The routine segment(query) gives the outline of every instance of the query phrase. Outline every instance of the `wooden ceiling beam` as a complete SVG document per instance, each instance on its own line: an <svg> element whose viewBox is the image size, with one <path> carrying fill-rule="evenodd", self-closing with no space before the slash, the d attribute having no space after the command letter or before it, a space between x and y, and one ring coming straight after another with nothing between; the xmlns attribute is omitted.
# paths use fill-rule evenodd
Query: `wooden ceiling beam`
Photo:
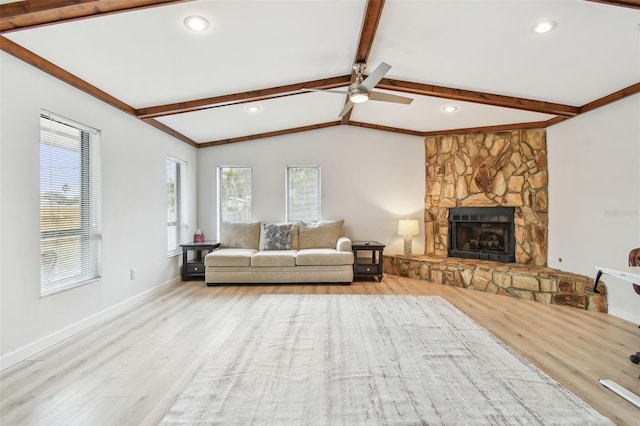
<svg viewBox="0 0 640 426"><path fill-rule="evenodd" d="M640 82L637 83L625 88L593 101L587 104L583 105L580 109L580 113L587 112L611 103L624 98L635 94L640 93Z"/></svg>
<svg viewBox="0 0 640 426"><path fill-rule="evenodd" d="M567 105L534 100L500 95L468 90L459 89L405 81L383 78L376 87L380 89L394 90L406 93L470 102L536 112L558 115L571 117L579 114L581 108Z"/></svg>
<svg viewBox="0 0 640 426"><path fill-rule="evenodd" d="M570 118L570 117L557 116L549 120L545 123L545 128L555 124L557 124Z"/></svg>
<svg viewBox="0 0 640 426"><path fill-rule="evenodd" d="M368 60L379 22L382 15L385 0L368 0L367 3L363 19L363 23L357 48L354 63L361 62L367 62ZM352 110L350 110L341 118L342 124L347 124L349 123ZM350 84L355 82L357 76L354 70L351 75L351 79ZM349 101L348 95L345 99L345 104Z"/></svg>
<svg viewBox="0 0 640 426"><path fill-rule="evenodd" d="M299 127L251 135L226 139L198 144L198 148L203 148L224 145L234 143L243 142L265 138L272 137L318 129L337 126L341 124L340 121L332 121L318 124Z"/></svg>
<svg viewBox="0 0 640 426"><path fill-rule="evenodd" d="M164 5L184 2L193 0L28 0L0 5L0 33L58 23L68 21L93 17L100 15L123 12Z"/></svg>
<svg viewBox="0 0 640 426"><path fill-rule="evenodd" d="M199 144L193 140L189 138L183 134L176 131L170 127L152 118L141 120L146 123L156 128L173 137L194 147L199 147Z"/></svg>
<svg viewBox="0 0 640 426"><path fill-rule="evenodd" d="M624 7L636 9L640 9L640 0L585 0L587 1L604 4L608 5Z"/></svg>
<svg viewBox="0 0 640 426"><path fill-rule="evenodd" d="M346 86L350 81L350 75L336 77L311 81L244 92L175 103L163 105L141 108L137 110L136 115L140 118L150 118L195 111L263 100L286 96L299 94L306 89L323 90Z"/></svg>
<svg viewBox="0 0 640 426"><path fill-rule="evenodd" d="M413 136L417 136L422 137L424 132L405 129L387 126L379 125L368 123L353 121L349 121L348 125L358 127L371 129L390 132L394 133L405 134Z"/></svg>
<svg viewBox="0 0 640 426"><path fill-rule="evenodd" d="M493 132L508 131L524 129L529 129L546 128L548 125L548 121L541 121L537 122L528 122L499 125L457 129L443 130L424 132L420 135L424 137L431 136L452 135L456 134L473 133L480 133Z"/></svg>
<svg viewBox="0 0 640 426"><path fill-rule="evenodd" d="M363 24L354 62L367 62L368 60L379 22L382 15L384 4L384 0L369 0L367 3L365 13L363 19Z"/></svg>

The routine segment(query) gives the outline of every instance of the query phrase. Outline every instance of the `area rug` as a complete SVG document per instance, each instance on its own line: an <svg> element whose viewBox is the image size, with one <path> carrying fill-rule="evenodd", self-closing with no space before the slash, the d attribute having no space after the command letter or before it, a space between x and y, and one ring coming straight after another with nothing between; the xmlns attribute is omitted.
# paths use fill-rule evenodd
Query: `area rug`
<svg viewBox="0 0 640 426"><path fill-rule="evenodd" d="M411 424L474 425L552 424L596 425L613 423L519 355L444 299L425 296L339 295L262 295L215 355L206 360L163 419L162 424L351 425L384 425Z"/></svg>

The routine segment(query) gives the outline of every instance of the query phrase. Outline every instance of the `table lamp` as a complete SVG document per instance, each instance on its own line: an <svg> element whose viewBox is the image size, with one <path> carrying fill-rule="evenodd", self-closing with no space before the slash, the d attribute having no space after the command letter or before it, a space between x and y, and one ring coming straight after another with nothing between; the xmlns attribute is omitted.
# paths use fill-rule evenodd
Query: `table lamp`
<svg viewBox="0 0 640 426"><path fill-rule="evenodd" d="M406 256L411 255L412 251L412 235L419 235L419 224L417 219L401 219L398 223L398 235L404 235L404 255Z"/></svg>

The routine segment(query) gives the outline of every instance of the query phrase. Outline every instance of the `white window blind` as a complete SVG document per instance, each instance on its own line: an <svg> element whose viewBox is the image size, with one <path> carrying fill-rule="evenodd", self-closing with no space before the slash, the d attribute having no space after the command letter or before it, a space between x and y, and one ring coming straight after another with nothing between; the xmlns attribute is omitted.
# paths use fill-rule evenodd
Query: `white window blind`
<svg viewBox="0 0 640 426"><path fill-rule="evenodd" d="M45 296L98 279L101 275L101 184L100 131L58 116L46 111L40 111L40 197L41 227L41 296Z"/></svg>
<svg viewBox="0 0 640 426"><path fill-rule="evenodd" d="M218 187L219 225L223 222L250 222L252 217L252 176L250 167L234 167L222 166L218 168Z"/></svg>
<svg viewBox="0 0 640 426"><path fill-rule="evenodd" d="M291 222L303 220L312 221L316 221L320 220L321 214L321 205L320 166L286 166L286 221Z"/></svg>
<svg viewBox="0 0 640 426"><path fill-rule="evenodd" d="M185 193L185 187L187 171L187 164L183 161L169 156L167 159L167 248L169 256L180 252L180 245L185 239L188 226L186 222Z"/></svg>

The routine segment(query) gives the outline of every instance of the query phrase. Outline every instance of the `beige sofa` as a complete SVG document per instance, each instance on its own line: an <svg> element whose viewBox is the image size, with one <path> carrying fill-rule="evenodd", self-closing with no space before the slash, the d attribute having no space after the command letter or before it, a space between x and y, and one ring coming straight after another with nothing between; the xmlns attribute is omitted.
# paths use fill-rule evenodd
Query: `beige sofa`
<svg viewBox="0 0 640 426"><path fill-rule="evenodd" d="M221 228L220 237L220 248L208 254L205 259L205 282L209 285L232 283L337 283L351 284L353 278L353 256L350 239L342 235L343 220L338 220L279 224L255 222L249 223L224 223Z"/></svg>

